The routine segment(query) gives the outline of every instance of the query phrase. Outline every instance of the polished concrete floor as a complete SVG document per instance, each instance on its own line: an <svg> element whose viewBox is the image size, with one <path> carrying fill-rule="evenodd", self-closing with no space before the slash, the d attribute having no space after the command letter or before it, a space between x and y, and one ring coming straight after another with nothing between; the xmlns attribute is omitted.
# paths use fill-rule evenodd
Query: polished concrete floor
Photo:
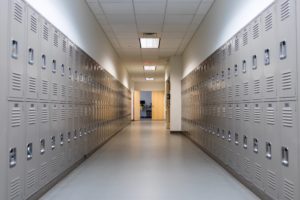
<svg viewBox="0 0 300 200"><path fill-rule="evenodd" d="M210 158L186 138L179 135L170 135L166 130L163 122L142 121L133 123L116 136L109 142L100 149L40 199L45 200L203 200L253 200L259 198L241 184Z"/></svg>

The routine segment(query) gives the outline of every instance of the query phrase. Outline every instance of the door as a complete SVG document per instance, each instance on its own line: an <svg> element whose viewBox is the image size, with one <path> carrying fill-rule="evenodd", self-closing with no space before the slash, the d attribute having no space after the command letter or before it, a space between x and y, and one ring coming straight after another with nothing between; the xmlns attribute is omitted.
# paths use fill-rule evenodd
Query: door
<svg viewBox="0 0 300 200"><path fill-rule="evenodd" d="M152 120L164 120L164 91L153 91L152 94Z"/></svg>
<svg viewBox="0 0 300 200"><path fill-rule="evenodd" d="M140 91L134 91L134 121L136 121L140 120Z"/></svg>

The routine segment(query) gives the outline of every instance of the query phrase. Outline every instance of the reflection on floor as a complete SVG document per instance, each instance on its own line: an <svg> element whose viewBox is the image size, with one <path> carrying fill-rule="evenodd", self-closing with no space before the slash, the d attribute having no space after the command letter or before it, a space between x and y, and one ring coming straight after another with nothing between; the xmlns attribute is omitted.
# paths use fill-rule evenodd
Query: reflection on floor
<svg viewBox="0 0 300 200"><path fill-rule="evenodd" d="M183 136L177 135L171 135L166 131L164 122L143 121L133 123L116 136L46 194L40 199L45 200L161 200L228 200L247 200L260 199L236 180L198 148Z"/></svg>

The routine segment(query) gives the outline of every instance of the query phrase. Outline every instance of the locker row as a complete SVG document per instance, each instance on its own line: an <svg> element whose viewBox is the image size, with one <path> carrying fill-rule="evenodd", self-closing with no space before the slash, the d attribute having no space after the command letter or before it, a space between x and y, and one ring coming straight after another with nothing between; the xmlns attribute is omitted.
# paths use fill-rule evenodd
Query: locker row
<svg viewBox="0 0 300 200"><path fill-rule="evenodd" d="M192 90L202 90L201 100L208 101L212 103L231 102L254 101L267 101L291 99L296 99L297 91L297 59L296 40L297 34L296 11L296 5L295 1L289 0L282 0L267 9L252 21L202 63L195 71L198 75L186 77L183 83L183 91Z"/></svg>
<svg viewBox="0 0 300 200"><path fill-rule="evenodd" d="M298 101L297 46L297 28L298 30L296 11L297 2L293 0L277 0L205 60L198 67L182 80L182 128L186 135L213 155L219 160L273 199L290 200L300 199L299 192L300 187L299 182L300 178L299 169L299 136L298 125L299 117L297 112L299 105Z"/></svg>
<svg viewBox="0 0 300 200"><path fill-rule="evenodd" d="M85 52L73 43L70 39L22 0L1 1L1 10L7 12L7 17L3 14L0 18L1 25L7 32L1 32L1 40L4 36L6 41L5 46L1 46L1 50L5 49L5 54L0 56L2 60L4 73L0 75L6 85L0 91L5 97L5 102L2 106L2 118L5 122L3 143L6 147L4 163L0 162L0 168L4 167L7 179L0 181L0 185L6 187L6 194L0 194L0 199L24 200L29 198L61 174L73 166L100 146L116 133L130 123L131 105L131 98L130 91L104 69ZM1 20L5 17L9 20Z"/></svg>

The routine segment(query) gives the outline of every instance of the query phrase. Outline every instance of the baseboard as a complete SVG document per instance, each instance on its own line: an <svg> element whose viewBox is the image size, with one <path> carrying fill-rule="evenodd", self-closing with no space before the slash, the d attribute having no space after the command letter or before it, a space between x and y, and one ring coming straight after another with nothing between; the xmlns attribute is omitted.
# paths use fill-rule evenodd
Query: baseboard
<svg viewBox="0 0 300 200"><path fill-rule="evenodd" d="M38 191L28 198L25 200L38 200L58 183L68 175L81 164L86 160L93 154L107 143L115 136L128 126L129 124L123 128L119 130L107 139L93 150L87 154L78 161L73 165L60 174L55 178L47 184L40 189Z"/></svg>
<svg viewBox="0 0 300 200"><path fill-rule="evenodd" d="M237 173L231 168L227 165L226 165L219 159L211 153L205 149L190 137L188 135L184 134L183 134L185 137L193 143L205 153L211 158L215 161L221 166L235 178L246 187L261 199L264 200L274 200L263 191L258 188L253 184ZM181 132L184 133L186 132Z"/></svg>
<svg viewBox="0 0 300 200"><path fill-rule="evenodd" d="M183 134L185 132L181 131L171 131L170 129L170 133L173 134Z"/></svg>

